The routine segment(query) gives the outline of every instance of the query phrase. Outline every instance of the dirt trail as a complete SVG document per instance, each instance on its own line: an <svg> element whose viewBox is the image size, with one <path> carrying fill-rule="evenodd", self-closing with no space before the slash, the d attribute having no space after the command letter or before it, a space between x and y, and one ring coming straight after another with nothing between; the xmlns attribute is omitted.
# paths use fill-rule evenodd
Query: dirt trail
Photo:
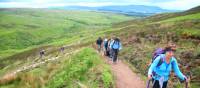
<svg viewBox="0 0 200 88"><path fill-rule="evenodd" d="M123 63L123 61L119 60L117 64L114 64L110 61L108 61L109 65L111 65L112 71L115 77L116 87L117 88L145 88L145 84L140 77L131 70L127 64Z"/></svg>

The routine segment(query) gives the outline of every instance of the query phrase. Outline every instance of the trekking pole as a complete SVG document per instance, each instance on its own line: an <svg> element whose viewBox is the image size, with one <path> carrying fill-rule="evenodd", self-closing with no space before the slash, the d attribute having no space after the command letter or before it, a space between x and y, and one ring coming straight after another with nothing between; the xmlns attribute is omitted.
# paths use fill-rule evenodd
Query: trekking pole
<svg viewBox="0 0 200 88"><path fill-rule="evenodd" d="M154 86L155 82L155 80L151 79L147 81L146 88L150 88L150 84L152 80L152 88Z"/></svg>
<svg viewBox="0 0 200 88"><path fill-rule="evenodd" d="M189 88L187 87L190 86L189 84L191 76L192 75L186 75L186 76L188 80L189 81L185 81L185 88Z"/></svg>
<svg viewBox="0 0 200 88"><path fill-rule="evenodd" d="M148 80L147 83L146 88L150 88L150 81L152 80Z"/></svg>
<svg viewBox="0 0 200 88"><path fill-rule="evenodd" d="M185 82L185 88L188 88L189 84L189 80L188 82ZM189 79L190 81L190 77L186 77Z"/></svg>
<svg viewBox="0 0 200 88"><path fill-rule="evenodd" d="M188 82L185 82L185 88L188 88Z"/></svg>

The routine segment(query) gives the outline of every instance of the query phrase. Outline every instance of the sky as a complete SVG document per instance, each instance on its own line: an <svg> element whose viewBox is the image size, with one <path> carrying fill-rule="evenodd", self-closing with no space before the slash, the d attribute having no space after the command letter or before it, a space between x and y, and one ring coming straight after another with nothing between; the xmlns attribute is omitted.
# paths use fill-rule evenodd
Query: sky
<svg viewBox="0 0 200 88"><path fill-rule="evenodd" d="M0 8L13 8L11 7L18 8L45 8L55 6L87 6L91 7L100 6L119 5L141 5L156 6L160 7L164 9L177 10L186 10L200 5L200 0L0 0Z"/></svg>

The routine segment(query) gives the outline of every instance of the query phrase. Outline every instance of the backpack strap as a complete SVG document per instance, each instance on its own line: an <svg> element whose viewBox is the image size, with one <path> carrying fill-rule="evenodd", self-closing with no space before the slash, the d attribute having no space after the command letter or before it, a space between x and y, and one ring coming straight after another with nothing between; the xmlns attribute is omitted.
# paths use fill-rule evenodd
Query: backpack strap
<svg viewBox="0 0 200 88"><path fill-rule="evenodd" d="M159 62L157 65L157 68L159 66L164 62L165 58L162 54ZM173 59L170 63L170 65L171 63L173 68L174 61Z"/></svg>
<svg viewBox="0 0 200 88"><path fill-rule="evenodd" d="M113 47L116 41L114 40L113 44L112 45L112 50L113 48Z"/></svg>
<svg viewBox="0 0 200 88"><path fill-rule="evenodd" d="M173 67L175 62L173 59L171 63L172 65L172 69L173 71Z"/></svg>
<svg viewBox="0 0 200 88"><path fill-rule="evenodd" d="M118 45L118 50L120 46L120 42L115 40L114 39L114 43L112 45L112 49L115 43L116 44Z"/></svg>
<svg viewBox="0 0 200 88"><path fill-rule="evenodd" d="M155 55L157 56L152 57L152 62L151 60L152 64L155 59L156 58L160 55Z"/></svg>
<svg viewBox="0 0 200 88"><path fill-rule="evenodd" d="M156 67L160 66L164 61L165 57L162 55L156 55L161 57Z"/></svg>

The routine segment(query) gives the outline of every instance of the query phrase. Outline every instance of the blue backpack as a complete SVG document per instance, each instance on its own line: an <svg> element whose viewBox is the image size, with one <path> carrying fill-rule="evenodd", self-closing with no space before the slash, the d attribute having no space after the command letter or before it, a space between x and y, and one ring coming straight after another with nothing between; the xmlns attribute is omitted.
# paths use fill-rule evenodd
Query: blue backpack
<svg viewBox="0 0 200 88"><path fill-rule="evenodd" d="M119 39L115 39L113 45L112 43L112 49L118 49L120 48L120 40ZM113 46L117 46L117 48L116 47L114 48Z"/></svg>

